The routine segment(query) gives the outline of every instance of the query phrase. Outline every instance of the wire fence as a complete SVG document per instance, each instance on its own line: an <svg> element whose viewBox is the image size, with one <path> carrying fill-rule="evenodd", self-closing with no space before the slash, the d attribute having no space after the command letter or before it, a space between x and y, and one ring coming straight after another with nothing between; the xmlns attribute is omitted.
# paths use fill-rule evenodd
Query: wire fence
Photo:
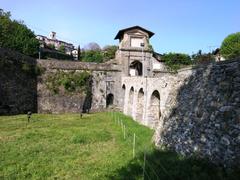
<svg viewBox="0 0 240 180"><path fill-rule="evenodd" d="M131 130L124 121L122 115L113 111L109 112L110 119L112 119L113 120L115 125L118 126L122 133L121 134L122 137L128 146L131 147L132 151L131 151L133 159L134 158L140 158L141 165L140 163L140 165L142 169L142 176L144 180L159 180L160 178L160 173L163 173L169 177L169 179L174 179L160 161L158 160L157 164L151 159L149 151L149 147L141 143L141 140L136 133ZM144 154L141 156L136 156L140 154Z"/></svg>

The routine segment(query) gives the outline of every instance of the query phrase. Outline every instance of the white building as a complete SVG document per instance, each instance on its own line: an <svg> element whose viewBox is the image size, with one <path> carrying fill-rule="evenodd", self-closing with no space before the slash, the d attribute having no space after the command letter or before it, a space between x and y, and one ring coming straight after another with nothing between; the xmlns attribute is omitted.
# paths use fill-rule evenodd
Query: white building
<svg viewBox="0 0 240 180"><path fill-rule="evenodd" d="M49 36L49 38L45 36L41 35L37 35L36 38L37 39L38 39L41 45L41 47L45 47L51 45L53 45L56 50L58 50L63 46L65 50L65 53L71 55L74 50L74 45L70 43L65 42L57 39L56 36L56 32L51 32Z"/></svg>

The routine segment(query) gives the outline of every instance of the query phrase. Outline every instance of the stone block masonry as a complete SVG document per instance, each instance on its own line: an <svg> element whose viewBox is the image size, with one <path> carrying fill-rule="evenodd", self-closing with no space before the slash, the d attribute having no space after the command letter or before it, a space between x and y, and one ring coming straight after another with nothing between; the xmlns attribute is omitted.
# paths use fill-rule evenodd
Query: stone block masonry
<svg viewBox="0 0 240 180"><path fill-rule="evenodd" d="M118 97L118 86L120 86L121 74L118 66L112 63L103 63L101 64L97 63L93 63L70 61L48 60L38 60L38 65L42 67L46 70L42 75L38 77L38 112L43 113L65 113L70 112L75 113L79 113L82 111L100 111L105 109L107 105L106 99L108 94L112 94L115 96L113 101L114 105L118 107L120 97ZM62 71L66 73L88 71L91 75L91 84L89 84L89 89L91 90L91 94L85 95L77 93L65 94L67 93L55 94L49 91L46 86L46 81L49 76L53 76L57 71Z"/></svg>
<svg viewBox="0 0 240 180"><path fill-rule="evenodd" d="M155 135L155 141L158 146L165 146L178 152L185 155L195 155L201 157L205 157L218 164L226 166L240 166L240 77L240 59L233 61L227 61L214 64L210 64L201 68L194 69L190 75L183 78L180 86L172 87L167 98L166 103L164 117L162 117L160 125L157 128ZM175 81L176 85L179 82Z"/></svg>
<svg viewBox="0 0 240 180"><path fill-rule="evenodd" d="M0 115L18 114L22 114L28 112L28 111L37 112L37 89L36 68L36 60L27 56L21 54L7 49L0 48Z"/></svg>
<svg viewBox="0 0 240 180"><path fill-rule="evenodd" d="M84 108L93 111L101 111L108 107L113 107L118 108L138 122L156 130L154 138L157 146L163 146L174 150L179 153L186 155L194 155L207 158L214 162L228 167L240 165L240 59L232 60L209 64L193 68L191 67L179 70L177 73L169 73L161 58L157 59L149 48L148 40L154 33L140 27L136 26L119 31L116 38L120 40L120 48L117 50L115 59L103 64L71 61L47 60L37 60L37 65L44 68L45 72L39 76L36 81L36 76L31 76L28 66L32 67L36 66L36 61L28 57L22 55L9 52L0 49L0 67L2 68L0 74L0 114L8 113L12 114L17 113L23 113L28 110L31 110L46 113L60 113L73 112L78 113ZM80 93L64 94L52 95L46 87L46 78L59 71L67 73L87 71L91 73L91 96L88 98ZM136 38L142 38L143 46L137 45L130 42ZM6 58L9 63L10 70L3 62Z"/></svg>

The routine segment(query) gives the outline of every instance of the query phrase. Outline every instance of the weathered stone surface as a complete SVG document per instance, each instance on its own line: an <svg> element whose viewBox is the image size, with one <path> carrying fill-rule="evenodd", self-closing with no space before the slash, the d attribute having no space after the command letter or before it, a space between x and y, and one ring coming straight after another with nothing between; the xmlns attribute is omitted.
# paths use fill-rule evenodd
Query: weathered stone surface
<svg viewBox="0 0 240 180"><path fill-rule="evenodd" d="M36 65L36 60L32 58L28 57L16 52L0 48L0 115L15 114L20 114L28 112L28 111L37 112L37 82L36 77L32 73L30 68L35 69Z"/></svg>
<svg viewBox="0 0 240 180"><path fill-rule="evenodd" d="M156 129L155 138L156 145L167 147L185 155L191 155L195 154L201 157L205 157L216 163L222 164L228 166L240 165L240 60L235 60L204 65L197 67L190 67L179 70L176 74L167 72L164 64L154 57L152 52L148 48L147 40L144 48L135 48L129 47L131 38L127 38L122 44L121 48L117 51L115 60L102 64L67 61L47 60L37 60L38 65L46 68L46 72L38 78L38 85L36 89L37 81L30 78L28 82L23 80L26 76L20 71L16 69L14 73L3 71L0 72L0 98L1 96L0 106L5 104L14 105L14 113L19 113L37 107L34 103L38 102L38 112L51 113L80 112L86 98L77 94L73 94L70 96L66 94L54 95L49 92L44 84L46 76L58 70L66 72L88 70L92 75L92 94L90 107L92 111L98 111L107 108L107 97L112 94L112 101L113 105L121 110L126 114L132 116L134 120L149 127ZM142 66L142 76L130 76L131 63L138 61ZM7 54L15 60L12 61L13 65L19 59ZM135 32L133 31L126 37L130 37ZM29 59L22 55L20 59ZM6 58L4 52L2 57ZM20 110L16 109L21 106Z"/></svg>
<svg viewBox="0 0 240 180"><path fill-rule="evenodd" d="M176 80L174 82L170 83L167 104L169 110L164 113L164 117L162 117L163 125L156 130L155 139L156 144L160 146L165 146L185 155L189 155L194 154L200 157L205 157L218 164L221 164L225 166L240 166L240 115L240 104L239 100L240 94L240 89L238 86L240 79L240 60L228 61L221 63L217 63L206 67L202 69L198 68L194 70L195 72L182 77L182 81L189 81L177 86L180 82ZM176 75L176 79L180 76ZM176 96L172 94L177 94Z"/></svg>

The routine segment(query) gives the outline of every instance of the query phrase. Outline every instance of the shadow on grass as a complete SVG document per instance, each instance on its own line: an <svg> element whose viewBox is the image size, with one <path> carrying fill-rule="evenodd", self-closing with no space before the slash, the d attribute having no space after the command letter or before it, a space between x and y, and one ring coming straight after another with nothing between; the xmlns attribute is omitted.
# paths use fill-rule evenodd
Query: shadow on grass
<svg viewBox="0 0 240 180"><path fill-rule="evenodd" d="M225 169L222 167L217 166L204 159L198 159L195 157L186 158L174 152L168 151L164 151L154 150L150 153L146 154L145 168L144 179L150 180L165 179L173 180L171 179L178 180L216 180L214 179L223 180L227 179L234 180L240 180L240 168L236 169ZM113 175L108 177L110 179L143 179L143 167L144 155L145 154L141 153L134 159L129 162L126 166L119 169Z"/></svg>

